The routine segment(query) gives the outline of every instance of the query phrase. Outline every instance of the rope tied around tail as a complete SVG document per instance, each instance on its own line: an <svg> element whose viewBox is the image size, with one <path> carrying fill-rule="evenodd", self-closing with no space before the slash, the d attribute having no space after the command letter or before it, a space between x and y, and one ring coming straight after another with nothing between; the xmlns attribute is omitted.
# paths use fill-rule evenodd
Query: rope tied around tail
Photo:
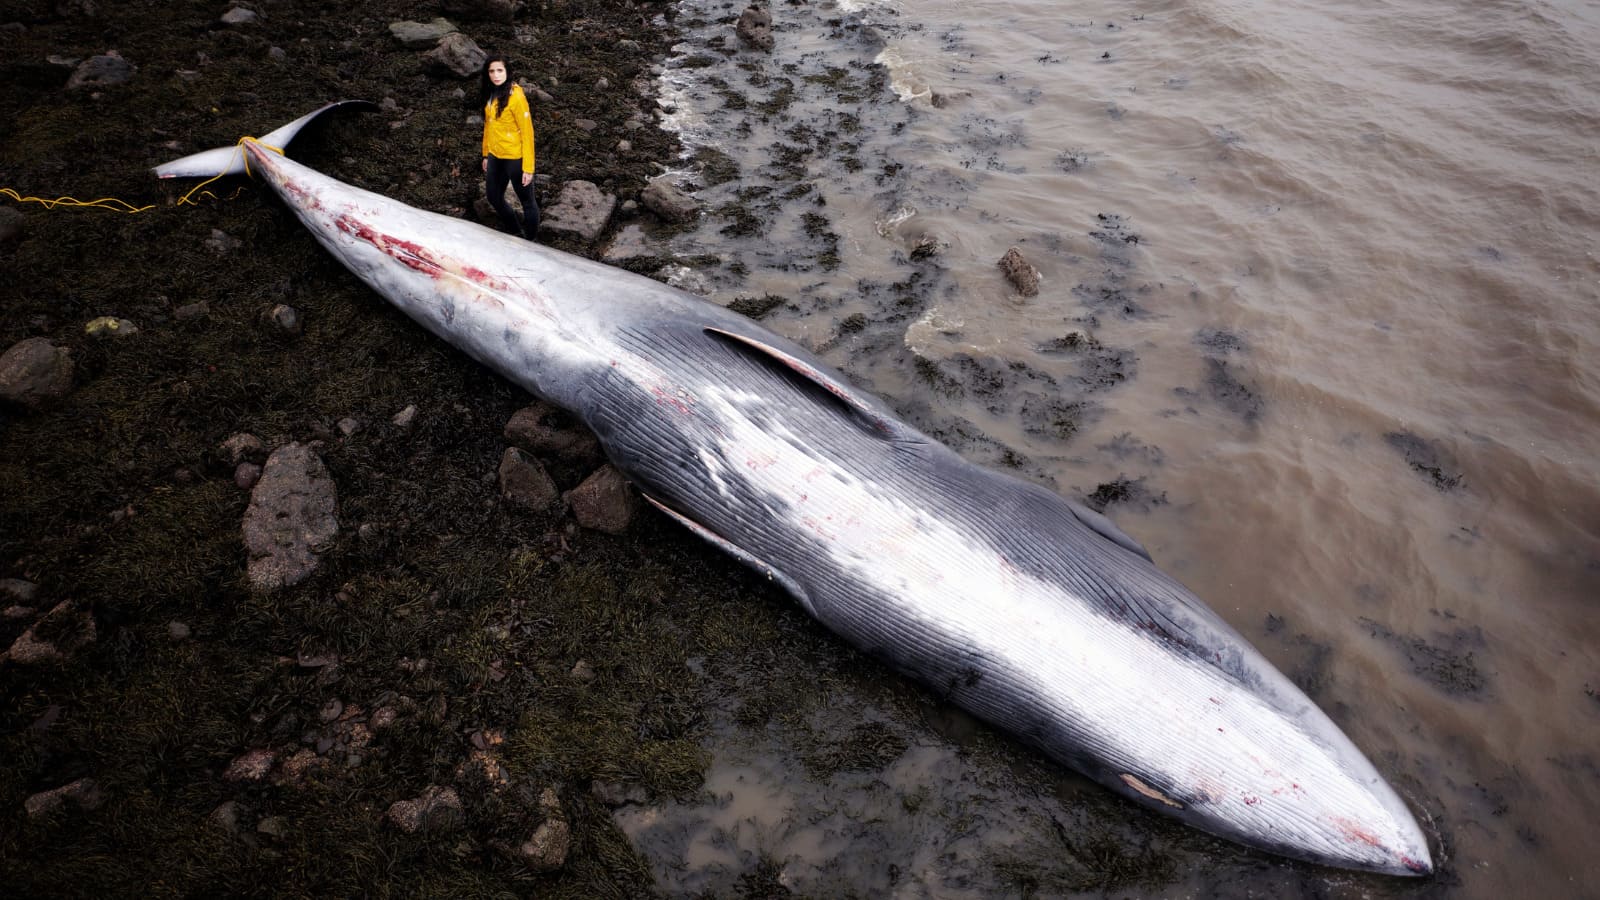
<svg viewBox="0 0 1600 900"><path fill-rule="evenodd" d="M143 212L155 208L155 204L138 206L117 198L103 198L86 201L67 196L58 197L53 199L22 195L12 188L0 188L0 195L6 196L19 203L30 202L39 203L50 211L59 207L82 208L96 208L131 214ZM179 198L174 205L199 205L194 197L198 194L220 200L216 195L203 188L222 177L223 173L219 173L196 185ZM243 161L246 175L251 175L248 154L244 153L244 143L249 142L284 156L283 148L263 143L255 137L247 135L240 138L235 145L237 152L244 154ZM236 191L228 200L235 199L241 191Z"/></svg>

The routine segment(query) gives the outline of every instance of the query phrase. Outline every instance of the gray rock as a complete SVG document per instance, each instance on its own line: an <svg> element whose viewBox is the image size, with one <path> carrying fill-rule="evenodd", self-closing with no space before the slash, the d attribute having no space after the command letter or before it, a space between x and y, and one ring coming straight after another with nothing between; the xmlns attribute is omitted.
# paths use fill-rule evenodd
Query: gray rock
<svg viewBox="0 0 1600 900"><path fill-rule="evenodd" d="M591 664L585 660L579 660L573 667L569 674L576 681L583 683L589 683L594 681L597 676L597 673Z"/></svg>
<svg viewBox="0 0 1600 900"><path fill-rule="evenodd" d="M681 223L692 221L699 213L699 203L665 178L659 178L649 183L641 193L639 202L666 222Z"/></svg>
<svg viewBox="0 0 1600 900"><path fill-rule="evenodd" d="M241 820L246 811L245 805L238 801L229 800L219 805L208 815L208 820L212 826L228 833L237 834L240 830Z"/></svg>
<svg viewBox="0 0 1600 900"><path fill-rule="evenodd" d="M261 466L248 462L242 462L235 468L234 479L236 486L242 490L251 490L259 481L262 470Z"/></svg>
<svg viewBox="0 0 1600 900"><path fill-rule="evenodd" d="M356 419L347 417L337 421L336 426L342 435L348 437L352 436L361 430L361 423Z"/></svg>
<svg viewBox="0 0 1600 900"><path fill-rule="evenodd" d="M614 196L603 193L598 186L588 181L577 180L564 183L555 202L545 212L540 224L540 231L557 235L568 234L587 242L594 242L605 229L616 209L617 201Z"/></svg>
<svg viewBox="0 0 1600 900"><path fill-rule="evenodd" d="M269 310L267 319L284 334L290 336L297 336L303 333L303 321L301 313L297 308L284 304L276 304Z"/></svg>
<svg viewBox="0 0 1600 900"><path fill-rule="evenodd" d="M228 255L242 246L242 241L219 229L213 229L210 236L205 242L206 246L218 255Z"/></svg>
<svg viewBox="0 0 1600 900"><path fill-rule="evenodd" d="M572 120L571 125L587 133L592 133L599 128L599 123L591 119L583 118Z"/></svg>
<svg viewBox="0 0 1600 900"><path fill-rule="evenodd" d="M628 153L632 151L633 147L631 141L624 139L618 141L615 148L618 153Z"/></svg>
<svg viewBox="0 0 1600 900"><path fill-rule="evenodd" d="M19 604L32 604L38 594L38 588L36 584L22 579L0 579L0 599L6 599Z"/></svg>
<svg viewBox="0 0 1600 900"><path fill-rule="evenodd" d="M241 6L234 6L221 15L220 20L222 24L235 27L255 23L261 20L261 15L253 9Z"/></svg>
<svg viewBox="0 0 1600 900"><path fill-rule="evenodd" d="M97 783L91 778L83 778L60 787L35 794L26 799L24 806L27 816L31 819L36 819L62 811L69 803L84 811L91 811L100 807L104 802L104 796Z"/></svg>
<svg viewBox="0 0 1600 900"><path fill-rule="evenodd" d="M555 406L542 401L538 401L516 412L505 426L504 437L511 444L531 453L546 457L553 456L572 462L589 463L598 462L602 457L598 439L589 431Z"/></svg>
<svg viewBox="0 0 1600 900"><path fill-rule="evenodd" d="M97 627L92 614L76 611L71 601L63 600L20 635L16 639L5 653L0 653L0 662L8 659L22 665L45 665L59 662L97 639ZM39 637L40 630L51 637L47 640Z"/></svg>
<svg viewBox="0 0 1600 900"><path fill-rule="evenodd" d="M281 838L287 835L289 831L287 819L281 816L272 816L261 819L256 826L256 832L275 838Z"/></svg>
<svg viewBox="0 0 1600 900"><path fill-rule="evenodd" d="M328 767L328 760L321 758L316 751L307 748L297 752L281 764L276 782L283 785L298 786L304 784L309 776Z"/></svg>
<svg viewBox="0 0 1600 900"><path fill-rule="evenodd" d="M242 461L253 458L265 453L266 448L263 442L252 434L240 432L228 437L218 448L226 455L231 463L237 464Z"/></svg>
<svg viewBox="0 0 1600 900"><path fill-rule="evenodd" d="M491 845L500 853L536 873L555 871L563 866L571 846L571 832L554 789L546 788L541 794L539 805L545 819L527 840L514 847L499 841Z"/></svg>
<svg viewBox="0 0 1600 900"><path fill-rule="evenodd" d="M394 426L404 429L408 429L414 421L417 413L417 408L413 405L408 405L390 420Z"/></svg>
<svg viewBox="0 0 1600 900"><path fill-rule="evenodd" d="M0 400L28 409L37 409L68 394L71 388L75 368L68 349L57 347L44 338L37 337L23 340L9 348L0 358Z"/></svg>
<svg viewBox="0 0 1600 900"><path fill-rule="evenodd" d="M134 66L118 54L112 53L91 57L80 63L69 78L65 88L70 91L101 88L123 84L131 80L136 70Z"/></svg>
<svg viewBox="0 0 1600 900"><path fill-rule="evenodd" d="M268 55L272 60L281 62L287 59L287 52L281 47L273 46L268 49Z"/></svg>
<svg viewBox="0 0 1600 900"><path fill-rule="evenodd" d="M204 301L180 306L174 310L173 317L175 321L185 321L205 317L209 311L208 305Z"/></svg>
<svg viewBox="0 0 1600 900"><path fill-rule="evenodd" d="M442 38L434 49L423 54L423 59L434 72L464 78L476 75L480 72L488 56L472 39L457 32L449 34Z"/></svg>
<svg viewBox="0 0 1600 900"><path fill-rule="evenodd" d="M237 782L264 782L277 760L277 752L269 749L253 749L233 759L222 775L224 781Z"/></svg>
<svg viewBox="0 0 1600 900"><path fill-rule="evenodd" d="M254 489L243 522L243 537L250 559L248 566L248 580L256 590L269 591L299 583L316 570L320 553L338 534L336 486L319 456L305 444L291 443L272 452Z"/></svg>
<svg viewBox="0 0 1600 900"><path fill-rule="evenodd" d="M764 51L771 51L776 44L772 32L772 17L769 10L752 4L740 14L735 27L738 37L745 46Z"/></svg>
<svg viewBox="0 0 1600 900"><path fill-rule="evenodd" d="M403 21L391 23L388 27L391 34L404 46L414 49L436 46L444 37L458 30L454 24L440 16L429 22Z"/></svg>
<svg viewBox="0 0 1600 900"><path fill-rule="evenodd" d="M391 805L386 814L390 821L406 833L452 831L464 824L465 816L461 801L455 790L449 787L430 786L416 799L398 801Z"/></svg>
<svg viewBox="0 0 1600 900"><path fill-rule="evenodd" d="M1018 248L1012 246L997 263L1006 277L1022 296L1036 296L1039 291L1039 272L1022 255Z"/></svg>
<svg viewBox="0 0 1600 900"><path fill-rule="evenodd" d="M560 494L555 484L541 464L515 447L505 450L498 472L501 493L507 500L525 508L536 511L545 511L556 505L560 498Z"/></svg>
<svg viewBox="0 0 1600 900"><path fill-rule="evenodd" d="M625 477L614 466L606 464L565 495L579 524L587 528L617 535L625 533L637 515L638 499Z"/></svg>
<svg viewBox="0 0 1600 900"><path fill-rule="evenodd" d="M563 819L554 819L541 824L527 840L515 847L502 843L493 844L496 850L513 861L519 863L534 873L552 872L561 868L564 864L571 845L571 833L569 824Z"/></svg>
<svg viewBox="0 0 1600 900"><path fill-rule="evenodd" d="M6 243L20 239L23 233L24 217L22 213L10 207L0 207L0 244Z"/></svg>
<svg viewBox="0 0 1600 900"><path fill-rule="evenodd" d="M168 630L169 638L175 642L180 642L189 638L192 634L191 627L184 623L175 621L168 624Z"/></svg>
<svg viewBox="0 0 1600 900"><path fill-rule="evenodd" d="M658 255L658 251L650 245L642 228L636 224L630 224L619 231L612 240L603 257L604 261L614 265L633 260L649 258Z"/></svg>
<svg viewBox="0 0 1600 900"><path fill-rule="evenodd" d="M32 666L49 664L61 661L66 657L53 643L37 638L35 627L30 627L15 639L6 652L0 655L0 662L8 659L20 665Z"/></svg>

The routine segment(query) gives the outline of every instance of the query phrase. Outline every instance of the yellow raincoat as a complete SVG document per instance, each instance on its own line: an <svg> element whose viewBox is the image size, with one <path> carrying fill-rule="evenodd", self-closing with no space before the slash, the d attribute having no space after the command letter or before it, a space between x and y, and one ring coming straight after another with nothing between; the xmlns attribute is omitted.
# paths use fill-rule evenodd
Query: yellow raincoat
<svg viewBox="0 0 1600 900"><path fill-rule="evenodd" d="M534 132L530 108L521 86L513 84L511 88L510 97L503 110L497 117L496 112L497 103L492 98L485 106L482 151L485 158L491 155L503 159L515 159L520 157L522 172L532 174L535 170Z"/></svg>

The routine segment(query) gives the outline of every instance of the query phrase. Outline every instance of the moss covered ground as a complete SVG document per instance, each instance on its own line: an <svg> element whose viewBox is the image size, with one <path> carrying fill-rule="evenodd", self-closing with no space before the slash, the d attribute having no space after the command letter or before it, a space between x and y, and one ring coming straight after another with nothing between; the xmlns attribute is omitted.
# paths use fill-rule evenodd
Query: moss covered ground
<svg viewBox="0 0 1600 900"><path fill-rule="evenodd" d="M0 183L35 196L115 197L156 207L138 215L22 204L23 238L1 246L0 346L39 335L71 350L78 368L72 395L39 412L0 411L0 576L37 583L41 611L63 602L93 618L97 637L57 666L0 666L0 873L6 896L636 896L650 891L650 873L590 791L594 780L640 787L656 798L693 792L701 782L700 679L686 661L773 641L803 619L739 568L669 524L648 518L627 537L604 536L504 504L493 479L507 418L531 399L412 325L325 255L279 203L243 182L214 186L220 198L181 208L147 170L166 159L268 130L335 98L393 99L395 110L341 121L305 140L296 155L330 174L424 208L468 216L478 184L474 82L434 76L387 32L388 22L439 16L439 4L265 2L257 24L224 28L221 2L47 2L0 2L0 108ZM650 105L636 87L673 39L668 5L549 0L526 4L511 22L455 18L481 46L504 49L554 101L536 106L540 169L554 184L583 177L626 199L678 149L668 134L623 123ZM338 487L341 534L312 580L269 595L247 589L239 525L248 501L220 444L239 431L267 442L316 441ZM522 793L554 786L574 837L565 867L539 875L491 848L524 839L540 818L515 797L470 796L464 828L408 836L383 820L389 804L450 783L483 728L505 733L497 754ZM313 748L331 702L398 715L363 747L295 781L229 782L225 767L245 750ZM68 92L70 69L50 57L85 58L114 48L137 67L128 84ZM102 807L30 819L24 799L84 776L101 784ZM138 334L110 341L88 337L83 324L106 314L135 321ZM304 334L289 338L263 319L280 302L303 312ZM231 800L244 812L237 830L217 826L212 812ZM419 410L409 430L388 421L408 404ZM29 620L0 622L8 646ZM364 426L348 437L334 425L348 416ZM181 319L175 310L199 302L205 314ZM600 123L592 133L569 125L579 117ZM564 489L584 473L556 471ZM240 243L213 247L214 229Z"/></svg>

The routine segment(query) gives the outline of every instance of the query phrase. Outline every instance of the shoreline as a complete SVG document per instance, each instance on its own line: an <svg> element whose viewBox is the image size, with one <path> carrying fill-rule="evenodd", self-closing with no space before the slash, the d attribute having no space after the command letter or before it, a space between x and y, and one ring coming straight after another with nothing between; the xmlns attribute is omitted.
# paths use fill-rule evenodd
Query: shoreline
<svg viewBox="0 0 1600 900"><path fill-rule="evenodd" d="M385 109L307 138L297 154L326 173L425 209L472 217L478 177L475 81L435 75L386 26L441 14L422 3L381 3L340 18L311 3L240 6L256 18L225 23L225 6L168 13L162 4L65 4L0 31L7 56L0 180L26 195L114 196L157 207L139 215L14 203L22 234L0 247L19 289L0 309L0 346L40 337L72 354L71 392L36 409L0 411L0 580L6 581L0 643L58 650L0 661L0 751L14 762L0 776L0 878L22 895L121 894L134 884L182 895L226 884L228 893L501 892L532 883L566 895L633 896L653 891L652 874L608 816L620 804L694 793L704 770L698 678L686 662L805 621L773 594L752 605L759 584L733 561L647 514L621 537L579 528L568 513L526 511L504 499L494 478L510 417L533 400L405 320L330 259L280 205L247 186L236 198L173 208L148 166L278 126L327 101L365 95ZM543 4L498 21L498 2L449 5L481 15L445 15L477 43L524 57L518 72L548 97L535 107L542 206L556 185L581 178L628 200L677 152L676 138L654 126L646 88L673 40L670 5ZM252 492L234 483L238 469L293 441L315 449L338 491L338 528L309 579L273 592L250 590L240 529ZM81 60L113 50L131 66L126 83L65 87ZM552 458L548 467L561 490L575 488L591 467ZM234 455L223 443L238 432L259 435L264 447ZM134 323L110 338L84 332L100 316ZM551 244L596 257L600 248L565 238ZM299 312L297 329L273 318L280 305ZM391 420L409 406L417 411L404 428Z"/></svg>

